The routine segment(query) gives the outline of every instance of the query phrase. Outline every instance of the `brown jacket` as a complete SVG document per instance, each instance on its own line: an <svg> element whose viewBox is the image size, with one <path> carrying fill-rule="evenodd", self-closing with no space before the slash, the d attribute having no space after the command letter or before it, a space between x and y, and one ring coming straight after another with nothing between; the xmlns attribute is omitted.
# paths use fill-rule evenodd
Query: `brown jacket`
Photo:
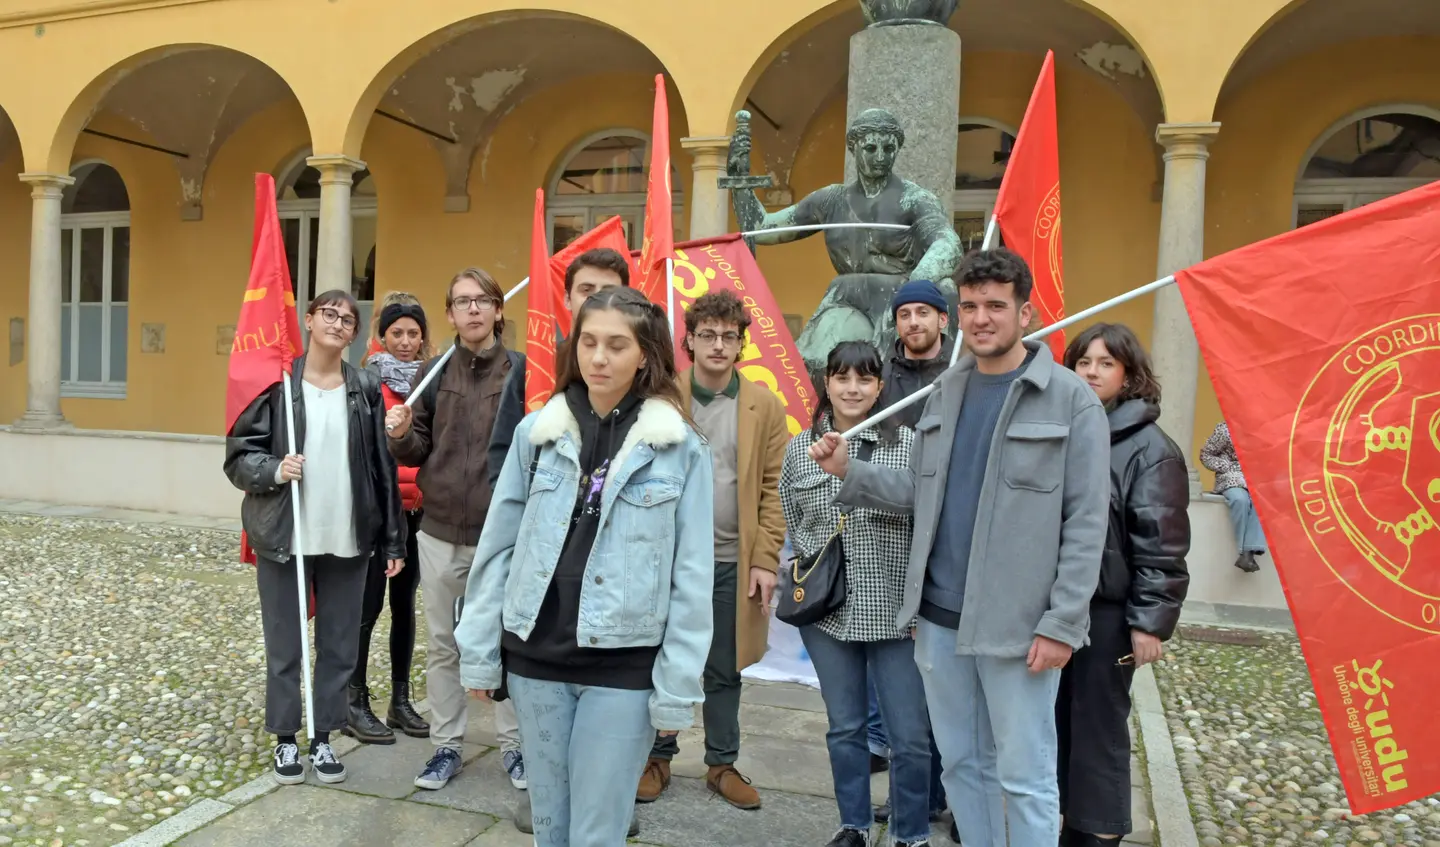
<svg viewBox="0 0 1440 847"><path fill-rule="evenodd" d="M740 520L740 565L737 569L737 671L759 662L768 648L768 616L757 598L748 598L750 568L761 568L775 574L785 534L785 526L778 488L784 454L790 439L784 407L774 393L742 377L737 401L738 471L738 504ZM687 370L679 375L679 385L686 410L691 406L691 371Z"/></svg>
<svg viewBox="0 0 1440 847"><path fill-rule="evenodd" d="M387 439L392 454L400 463L418 467L417 482L423 496L424 511L419 530L443 542L461 546L476 546L483 527L491 496L487 462L488 448L505 379L512 366L511 357L498 341L493 347L477 355L458 344L451 359L439 377L438 391L431 388L418 397L412 408L412 424L403 437ZM417 386L439 359L425 362L414 381ZM429 397L435 397L435 409L429 408Z"/></svg>

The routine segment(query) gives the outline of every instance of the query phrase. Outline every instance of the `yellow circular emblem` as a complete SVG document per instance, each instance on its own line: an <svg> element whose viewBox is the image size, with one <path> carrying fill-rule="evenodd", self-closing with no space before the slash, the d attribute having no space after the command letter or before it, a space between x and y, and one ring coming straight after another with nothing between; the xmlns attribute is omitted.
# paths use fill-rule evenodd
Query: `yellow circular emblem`
<svg viewBox="0 0 1440 847"><path fill-rule="evenodd" d="M1331 357L1309 385L1295 413L1290 440L1290 483L1297 513L1313 548L1325 564L1354 594L1393 620L1424 632L1440 633L1440 401L1440 313L1392 321L1352 340Z"/></svg>
<svg viewBox="0 0 1440 847"><path fill-rule="evenodd" d="M793 594L793 598L796 603L799 603L803 601L805 594L803 587L795 587Z"/></svg>

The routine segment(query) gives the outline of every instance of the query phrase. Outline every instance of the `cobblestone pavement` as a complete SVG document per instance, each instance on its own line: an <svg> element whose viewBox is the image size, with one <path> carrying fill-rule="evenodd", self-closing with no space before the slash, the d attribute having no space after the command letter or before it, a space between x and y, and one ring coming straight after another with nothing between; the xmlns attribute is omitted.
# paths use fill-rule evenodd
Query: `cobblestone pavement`
<svg viewBox="0 0 1440 847"><path fill-rule="evenodd" d="M1352 818L1296 637L1286 634L1247 635L1259 646L1214 643L1182 637L1173 642L1170 656L1156 668L1181 773L1202 847L1236 844L1276 847L1383 844L1440 847L1440 798L1432 797L1390 811Z"/></svg>
<svg viewBox="0 0 1440 847"><path fill-rule="evenodd" d="M158 525L0 514L0 844L113 844L203 798L220 796L267 770L269 743L259 730L263 723L263 653L258 606L251 567L238 563L237 534ZM388 687L387 624L383 616L375 634L371 678Z"/></svg>

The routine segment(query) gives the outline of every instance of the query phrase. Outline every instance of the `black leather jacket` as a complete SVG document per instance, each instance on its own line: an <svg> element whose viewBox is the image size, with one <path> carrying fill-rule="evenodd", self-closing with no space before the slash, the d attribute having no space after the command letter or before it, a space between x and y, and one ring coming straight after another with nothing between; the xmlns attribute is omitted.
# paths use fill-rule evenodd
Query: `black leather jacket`
<svg viewBox="0 0 1440 847"><path fill-rule="evenodd" d="M294 526L290 484L276 484L276 471L288 451L283 386L278 382L259 397L239 416L227 440L224 470L234 486L245 492L242 508L242 523L250 544L258 555L281 562L291 557ZM385 444L384 420L385 408L377 375L342 363L349 408L348 444L357 545L364 558L379 550L388 559L405 559L407 550L407 533L397 481L396 464ZM295 361L291 380L297 451L303 455L306 421L301 377L305 360L304 355Z"/></svg>
<svg viewBox="0 0 1440 847"><path fill-rule="evenodd" d="M1109 527L1095 600L1126 604L1128 625L1166 640L1173 635L1188 588L1189 578L1185 559L1190 546L1188 473L1181 450L1156 424L1160 408L1149 401L1135 399L1120 404L1108 413L1111 432L1111 486Z"/></svg>

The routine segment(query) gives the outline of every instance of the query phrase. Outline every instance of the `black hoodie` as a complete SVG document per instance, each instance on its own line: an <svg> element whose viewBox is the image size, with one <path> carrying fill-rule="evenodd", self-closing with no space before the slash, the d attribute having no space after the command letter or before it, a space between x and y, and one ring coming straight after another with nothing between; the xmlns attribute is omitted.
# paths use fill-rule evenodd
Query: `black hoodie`
<svg viewBox="0 0 1440 847"><path fill-rule="evenodd" d="M584 382L571 383L563 397L581 430L579 460L582 477L566 540L533 629L526 641L505 630L501 639L508 671L529 679L641 691L652 687L652 674L659 646L611 649L580 647L577 634L580 599L590 553L600 530L601 504L606 477L617 468L610 467L638 416L643 401L633 393L627 394L616 408L602 418L592 409Z"/></svg>

